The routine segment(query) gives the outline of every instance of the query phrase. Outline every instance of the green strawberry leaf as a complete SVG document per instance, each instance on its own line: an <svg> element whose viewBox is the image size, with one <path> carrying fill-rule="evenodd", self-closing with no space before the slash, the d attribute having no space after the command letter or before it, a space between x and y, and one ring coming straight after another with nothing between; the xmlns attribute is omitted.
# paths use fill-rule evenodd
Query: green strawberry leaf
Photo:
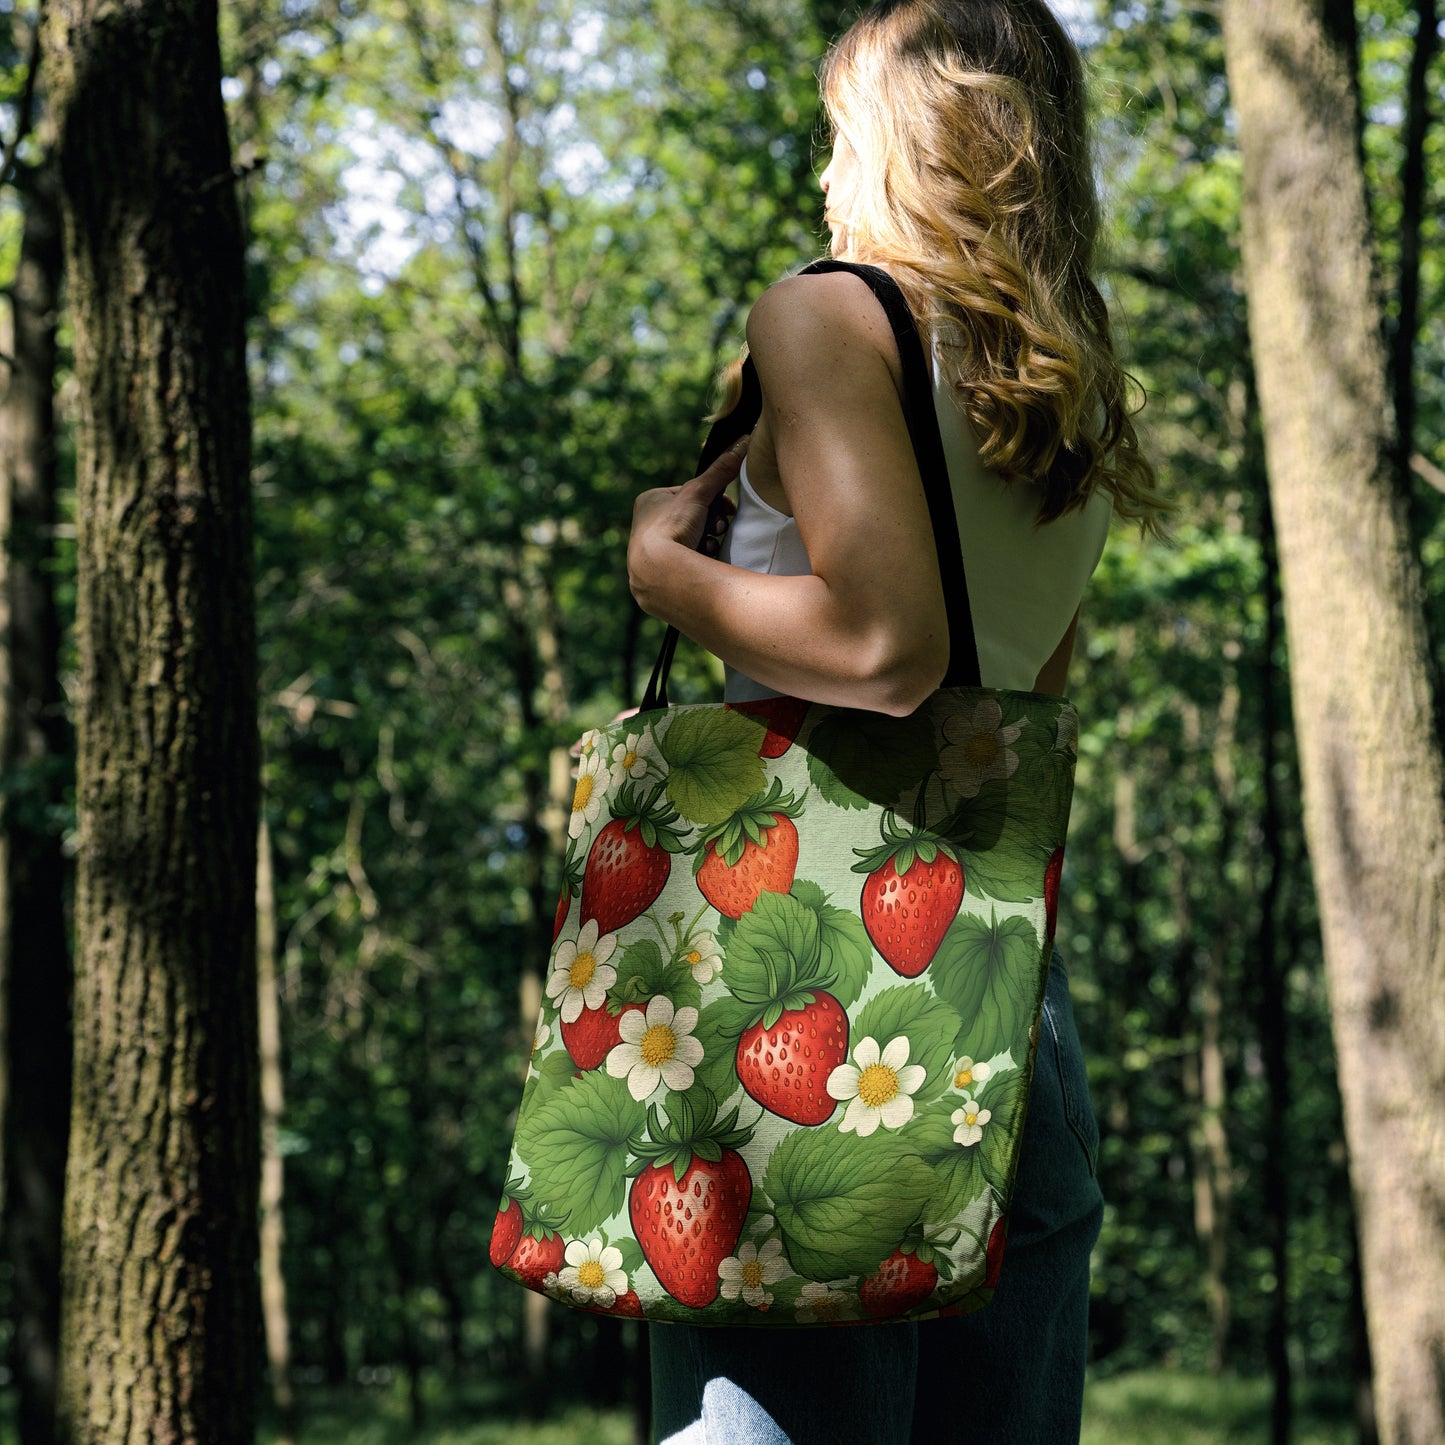
<svg viewBox="0 0 1445 1445"><path fill-rule="evenodd" d="M634 1274L645 1265L645 1260L640 1246L633 1237L624 1235L607 1242L616 1246L622 1256L622 1267L629 1277L629 1287L635 1288Z"/></svg>
<svg viewBox="0 0 1445 1445"><path fill-rule="evenodd" d="M1046 979L1038 934L1030 920L1016 916L987 922L971 914L961 914L948 929L929 972L935 993L954 1008L963 1022L957 1037L957 1052L985 1060L1008 1050L1017 1061Z"/></svg>
<svg viewBox="0 0 1445 1445"><path fill-rule="evenodd" d="M655 940L643 937L624 947L616 967L617 979L609 993L613 1009L622 1004L647 1001L659 993L667 996L677 1008L700 1005L701 990L685 960L666 960Z"/></svg>
<svg viewBox="0 0 1445 1445"><path fill-rule="evenodd" d="M632 1098L625 1083L599 1071L586 1074L542 1100L519 1120L515 1144L515 1156L529 1167L534 1198L575 1237L597 1228L623 1205L627 1157L641 1135L647 1118L644 1105Z"/></svg>
<svg viewBox="0 0 1445 1445"><path fill-rule="evenodd" d="M795 1269L806 1278L824 1280L871 1273L920 1218L934 1186L929 1165L896 1135L882 1130L865 1139L840 1137L834 1129L798 1130L782 1140L770 1158L763 1186L783 1238L785 1253Z"/></svg>
<svg viewBox="0 0 1445 1445"><path fill-rule="evenodd" d="M827 801L843 808L865 809L875 804L893 808L937 762L931 724L922 710L905 718L849 709L839 709L824 716L814 727L808 740L808 769L811 782Z"/></svg>
<svg viewBox="0 0 1445 1445"><path fill-rule="evenodd" d="M764 787L766 765L758 755L759 723L745 714L713 708L681 709L657 744L669 769L666 784L667 797L679 814L691 822L707 827L722 822Z"/></svg>
<svg viewBox="0 0 1445 1445"><path fill-rule="evenodd" d="M827 903L828 896L818 884L805 880L796 880L790 894L815 913L819 919L822 972L833 976L834 982L828 990L846 1010L856 1001L867 981L872 963L872 946L860 915Z"/></svg>
<svg viewBox="0 0 1445 1445"><path fill-rule="evenodd" d="M1067 824L1069 795L1064 796L1061 809L1058 798L1044 795L1034 788L1011 787L1011 780L994 779L982 784L975 798L965 799L939 829L959 853L970 893L1004 902L1026 902L1041 896L1049 855L1063 840Z"/></svg>
<svg viewBox="0 0 1445 1445"><path fill-rule="evenodd" d="M821 928L818 915L790 894L764 892L739 921L728 946L722 977L733 996L760 1009L799 988L804 988L821 979Z"/></svg>
<svg viewBox="0 0 1445 1445"><path fill-rule="evenodd" d="M934 997L925 985L920 982L888 988L869 1000L858 1013L851 1026L850 1037L856 1042L872 1036L882 1049L892 1039L901 1035L909 1040L908 1064L921 1064L927 1071L927 1078L913 1096L918 1104L937 1095L949 1082L954 1054L954 1042L960 1023L958 1014L950 1005Z"/></svg>
<svg viewBox="0 0 1445 1445"><path fill-rule="evenodd" d="M755 1020L756 1009L731 997L724 997L708 1005L700 1014L694 1033L704 1051L702 1062L695 1068L695 1087L703 1086L721 1103L726 1102L740 1086L736 1070L736 1055L739 1036Z"/></svg>
<svg viewBox="0 0 1445 1445"><path fill-rule="evenodd" d="M1027 1099L1023 1070L1013 1070L991 1078L977 1096L979 1103L990 1110L991 1117L983 1129L983 1136L974 1152L979 1155L983 1175L1001 1197L1006 1197L1011 1180L1009 1176L1015 1161L1011 1156L1013 1141L1021 1135Z"/></svg>
<svg viewBox="0 0 1445 1445"><path fill-rule="evenodd" d="M952 1114L959 1106L959 1097L950 1094L923 1112L911 1127L910 1142L931 1167L934 1187L927 1206L927 1218L934 1220L954 1220L990 1187L981 1160L979 1147L966 1148L955 1140Z"/></svg>

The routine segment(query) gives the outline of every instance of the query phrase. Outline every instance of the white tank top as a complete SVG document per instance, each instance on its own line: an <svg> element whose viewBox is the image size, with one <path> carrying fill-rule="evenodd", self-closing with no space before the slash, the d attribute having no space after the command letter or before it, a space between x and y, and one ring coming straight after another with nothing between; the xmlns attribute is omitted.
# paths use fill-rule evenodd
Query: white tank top
<svg viewBox="0 0 1445 1445"><path fill-rule="evenodd" d="M958 522L983 687L1029 691L1068 628L1105 545L1113 508L1107 493L1096 492L1087 505L1043 526L1035 525L1040 491L1033 483L1007 483L982 466L967 416L940 374L934 358L934 397ZM774 575L810 575L811 566L795 520L764 502L749 483L745 461L740 476L738 509L719 555L732 565ZM749 701L776 695L739 671L727 666L724 696L726 701Z"/></svg>

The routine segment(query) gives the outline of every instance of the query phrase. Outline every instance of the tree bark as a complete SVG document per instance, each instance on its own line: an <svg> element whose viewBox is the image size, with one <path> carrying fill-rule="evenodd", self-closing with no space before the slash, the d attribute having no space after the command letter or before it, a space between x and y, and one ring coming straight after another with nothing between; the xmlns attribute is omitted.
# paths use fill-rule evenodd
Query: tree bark
<svg viewBox="0 0 1445 1445"><path fill-rule="evenodd" d="M44 57L55 115L78 394L78 845L74 1097L65 1212L59 1419L65 1445L219 1445L253 1441L259 1365L257 1270L258 1133L255 926L257 755L248 407L242 315L242 243L221 100L216 8L209 0L48 0Z"/></svg>
<svg viewBox="0 0 1445 1445"><path fill-rule="evenodd" d="M70 966L60 816L69 749L59 679L59 626L49 563L57 514L53 391L56 360L56 308L63 259L53 166L47 161L20 173L24 218L19 261L0 338L0 352L11 360L0 413L0 733L0 772L6 779L0 846L0 1041L4 1062L4 1254L11 1268L12 1365L20 1445L51 1445L54 1435L60 1282L61 1217L70 1104Z"/></svg>
<svg viewBox="0 0 1445 1445"><path fill-rule="evenodd" d="M1422 1445L1445 1438L1445 1140L1439 1105L1445 1094L1445 768L1437 727L1440 682L1428 632L1420 564L1410 544L1406 483L1393 426L1386 351L1359 148L1353 12L1346 0L1224 0L1226 57L1244 164L1243 248L1251 330L1278 542L1309 843L1317 887L1361 1246L1381 1437L1389 1445Z"/></svg>

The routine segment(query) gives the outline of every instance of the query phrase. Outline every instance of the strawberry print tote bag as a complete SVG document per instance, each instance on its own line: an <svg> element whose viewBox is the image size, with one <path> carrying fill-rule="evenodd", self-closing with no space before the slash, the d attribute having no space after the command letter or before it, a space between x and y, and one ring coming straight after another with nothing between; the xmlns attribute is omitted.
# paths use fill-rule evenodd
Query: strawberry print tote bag
<svg viewBox="0 0 1445 1445"><path fill-rule="evenodd" d="M922 347L903 298L885 272L856 266L890 314L904 362L906 411L929 501L949 609L953 656L945 686L905 719L781 698L757 703L666 707L664 683L676 635L670 631L641 712L583 738L553 947L490 1258L515 1281L584 1311L702 1325L827 1325L959 1313L987 1304L999 1274L1051 948L1075 760L1076 714L1064 698L981 688L953 507ZM742 402L710 435L703 464L754 424L760 402L750 367Z"/></svg>

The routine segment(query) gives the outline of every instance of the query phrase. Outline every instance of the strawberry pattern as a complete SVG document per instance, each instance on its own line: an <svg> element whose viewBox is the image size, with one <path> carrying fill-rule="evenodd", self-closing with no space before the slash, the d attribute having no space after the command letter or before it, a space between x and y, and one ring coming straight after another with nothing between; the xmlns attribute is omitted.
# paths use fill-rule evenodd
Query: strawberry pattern
<svg viewBox="0 0 1445 1445"><path fill-rule="evenodd" d="M517 1281L587 1311L703 1325L829 1325L960 1313L987 1303L1002 1266L1007 1213L1055 924L1078 729L1072 706L1058 697L963 687L942 689L907 719L778 699L766 705L677 707L638 714L583 740L547 985L490 1257Z"/></svg>

